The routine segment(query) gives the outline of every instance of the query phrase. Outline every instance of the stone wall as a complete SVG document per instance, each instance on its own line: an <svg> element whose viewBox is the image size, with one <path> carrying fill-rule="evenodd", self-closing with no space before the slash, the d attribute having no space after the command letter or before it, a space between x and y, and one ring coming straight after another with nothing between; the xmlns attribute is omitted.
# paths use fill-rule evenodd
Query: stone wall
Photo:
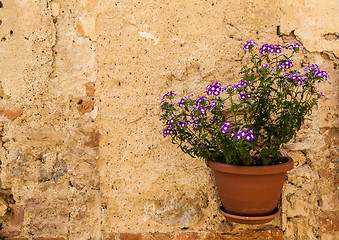
<svg viewBox="0 0 339 240"><path fill-rule="evenodd" d="M137 1L133 0L0 0L0 152L1 167L0 178L0 238L21 240L144 239L334 239L339 238L338 215L338 109L338 5L335 1L327 0L320 6L316 1L282 1L192 0ZM169 90L175 90L178 94L202 93L204 86L215 80L228 84L237 82L237 73L243 63L242 43L251 39L264 43L286 44L297 41L306 46L299 58L300 67L315 62L332 76L327 84L319 87L326 97L313 112L311 120L305 123L296 140L286 145L283 151L294 158L296 166L288 175L281 202L282 215L270 223L256 226L249 226L227 222L217 211L220 201L217 195L211 171L205 166L204 161L186 156L161 135L158 104L161 96Z"/></svg>

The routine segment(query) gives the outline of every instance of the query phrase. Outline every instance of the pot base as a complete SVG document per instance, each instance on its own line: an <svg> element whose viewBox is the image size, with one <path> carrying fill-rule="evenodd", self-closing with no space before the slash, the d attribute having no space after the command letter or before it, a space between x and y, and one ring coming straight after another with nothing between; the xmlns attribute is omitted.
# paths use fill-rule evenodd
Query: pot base
<svg viewBox="0 0 339 240"><path fill-rule="evenodd" d="M272 214L264 216L243 216L227 213L226 209L222 206L220 206L218 210L222 215L226 217L227 220L237 223L246 224L263 224L271 221L277 216L280 214L280 209L276 208L274 210Z"/></svg>

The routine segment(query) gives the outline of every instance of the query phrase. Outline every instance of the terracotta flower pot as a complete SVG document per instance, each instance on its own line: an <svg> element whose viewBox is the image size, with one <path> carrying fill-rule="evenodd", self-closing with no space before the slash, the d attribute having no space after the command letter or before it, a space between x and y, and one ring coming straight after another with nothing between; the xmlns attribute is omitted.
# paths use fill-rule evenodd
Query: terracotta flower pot
<svg viewBox="0 0 339 240"><path fill-rule="evenodd" d="M229 165L216 162L208 161L208 166L214 170L215 179L220 198L226 213L239 216L257 217L277 215L277 211L276 206L281 194L286 172L293 168L293 160L289 157L280 157L282 164L269 166L243 166Z"/></svg>

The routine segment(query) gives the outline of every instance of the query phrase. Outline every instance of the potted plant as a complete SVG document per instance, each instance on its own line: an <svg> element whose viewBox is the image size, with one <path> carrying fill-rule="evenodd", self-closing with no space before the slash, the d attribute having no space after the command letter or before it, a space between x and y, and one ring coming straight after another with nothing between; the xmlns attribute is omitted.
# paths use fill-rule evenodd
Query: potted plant
<svg viewBox="0 0 339 240"><path fill-rule="evenodd" d="M237 84L225 86L218 82L213 82L206 87L205 95L196 97L192 95L180 98L172 91L165 94L160 102L161 114L160 120L164 123L165 127L162 133L164 137L170 137L173 143L190 156L204 158L208 166L213 169L217 187L223 205L218 209L227 219L241 223L255 224L268 222L280 213L276 206L281 194L286 172L293 168L293 159L281 155L280 151L281 145L288 142L296 135L307 116L311 114L313 108L323 96L323 93L317 90L316 83L326 81L329 77L327 73L314 64L307 66L302 73L294 69L292 57L303 48L300 44L294 43L286 47L280 45L264 44L259 49L259 54L255 51L258 45L254 40L244 43L243 49L249 56L250 64L242 68L240 72L240 80Z"/></svg>

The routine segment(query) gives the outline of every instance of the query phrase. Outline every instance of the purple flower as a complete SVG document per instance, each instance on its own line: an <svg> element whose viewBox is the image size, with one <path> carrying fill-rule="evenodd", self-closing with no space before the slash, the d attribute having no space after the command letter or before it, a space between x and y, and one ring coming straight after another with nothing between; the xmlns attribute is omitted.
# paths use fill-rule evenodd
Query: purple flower
<svg viewBox="0 0 339 240"><path fill-rule="evenodd" d="M329 77L328 73L325 71L323 71L319 69L315 70L313 73L314 77L318 79L318 83L319 82L322 80L327 81Z"/></svg>
<svg viewBox="0 0 339 240"><path fill-rule="evenodd" d="M319 82L323 80L323 81L327 81L329 77L328 73L327 72L320 69L318 65L314 64L311 65L308 65L304 70L306 76L312 78L318 79L318 83Z"/></svg>
<svg viewBox="0 0 339 240"><path fill-rule="evenodd" d="M225 134L229 131L229 127L225 127L221 128L221 132L223 135L227 135Z"/></svg>
<svg viewBox="0 0 339 240"><path fill-rule="evenodd" d="M202 97L198 97L196 100L196 105L199 105L202 101L207 99L207 97L205 96L200 96Z"/></svg>
<svg viewBox="0 0 339 240"><path fill-rule="evenodd" d="M177 95L173 92L175 91L170 91L164 95L162 99L166 99L170 96L173 97Z"/></svg>
<svg viewBox="0 0 339 240"><path fill-rule="evenodd" d="M186 127L187 123L185 122L180 122L179 124L180 128L182 128Z"/></svg>
<svg viewBox="0 0 339 240"><path fill-rule="evenodd" d="M231 126L231 122L229 121L227 121L223 123L223 127L224 126L230 127Z"/></svg>
<svg viewBox="0 0 339 240"><path fill-rule="evenodd" d="M196 120L197 119L196 116L196 112L195 114L196 108L192 110L190 114L190 115L192 119L192 120Z"/></svg>
<svg viewBox="0 0 339 240"><path fill-rule="evenodd" d="M221 127L221 132L223 135L227 135L225 134L229 131L231 124L231 122L227 121L226 122L225 121Z"/></svg>
<svg viewBox="0 0 339 240"><path fill-rule="evenodd" d="M222 85L218 82L214 82L210 84L206 87L206 91L207 95L212 95L212 94L216 96L218 96L222 90Z"/></svg>
<svg viewBox="0 0 339 240"><path fill-rule="evenodd" d="M245 41L247 42L243 45L243 49L246 53L247 50L251 50L256 47L255 46L255 45L259 45L253 40L248 40L250 41Z"/></svg>
<svg viewBox="0 0 339 240"><path fill-rule="evenodd" d="M245 87L249 84L245 81L243 80L241 80L237 86L239 87L237 88Z"/></svg>
<svg viewBox="0 0 339 240"><path fill-rule="evenodd" d="M262 55L269 55L271 53L275 52L275 46L271 44L265 44L259 49L259 53Z"/></svg>
<svg viewBox="0 0 339 240"><path fill-rule="evenodd" d="M167 135L171 135L175 134L175 128L174 130L171 126L167 126L163 131L163 137L166 137Z"/></svg>
<svg viewBox="0 0 339 240"><path fill-rule="evenodd" d="M199 110L201 114L204 115L206 114L206 109L203 107L200 106L197 108L198 112Z"/></svg>
<svg viewBox="0 0 339 240"><path fill-rule="evenodd" d="M283 71L283 67L281 65L277 65L273 67L272 66L272 70L278 73L281 73L279 72Z"/></svg>
<svg viewBox="0 0 339 240"><path fill-rule="evenodd" d="M280 54L282 52L283 46L279 45L274 45L274 52Z"/></svg>
<svg viewBox="0 0 339 240"><path fill-rule="evenodd" d="M167 102L163 100L160 102L160 104L162 112L166 111L173 107L173 104Z"/></svg>
<svg viewBox="0 0 339 240"><path fill-rule="evenodd" d="M307 74L312 72L316 70L320 70L319 66L316 64L310 64L312 65L308 65L304 70L304 73Z"/></svg>
<svg viewBox="0 0 339 240"><path fill-rule="evenodd" d="M222 89L222 92L226 91L228 88L233 88L233 85L228 85Z"/></svg>
<svg viewBox="0 0 339 240"><path fill-rule="evenodd" d="M236 140L245 139L246 141L250 141L255 139L255 137L253 133L253 131L248 128L242 128L244 129L239 129L236 135Z"/></svg>
<svg viewBox="0 0 339 240"><path fill-rule="evenodd" d="M295 42L295 43L290 44L288 47L290 49L294 49L292 50L297 51L303 49L304 47L300 45L300 44Z"/></svg>
<svg viewBox="0 0 339 240"><path fill-rule="evenodd" d="M271 69L277 71L278 71L279 68L281 72L282 71L284 72L289 69L293 67L293 63L291 62L294 60L287 59L283 59L285 60L280 60L278 64L278 65L275 66Z"/></svg>
<svg viewBox="0 0 339 240"><path fill-rule="evenodd" d="M174 121L174 119L171 119L165 122L167 123L165 124L169 125L173 123Z"/></svg>
<svg viewBox="0 0 339 240"><path fill-rule="evenodd" d="M243 132L239 132L241 133L239 134L242 138L246 136L246 132L245 131L241 131Z"/></svg>
<svg viewBox="0 0 339 240"><path fill-rule="evenodd" d="M252 140L250 136L248 134L245 138L246 141L251 141Z"/></svg>
<svg viewBox="0 0 339 240"><path fill-rule="evenodd" d="M287 71L285 70L292 68L293 66L292 60L293 62L293 60L288 59L286 60L281 60L279 63L279 64L282 68L282 71Z"/></svg>
<svg viewBox="0 0 339 240"><path fill-rule="evenodd" d="M305 77L300 74L299 72L294 72L296 73L291 73L284 76L284 78L285 80L292 79L294 83L296 83L300 86L302 86L305 80Z"/></svg>
<svg viewBox="0 0 339 240"><path fill-rule="evenodd" d="M246 100L244 99L250 98L253 96L246 91L239 91L239 95L241 100Z"/></svg>
<svg viewBox="0 0 339 240"><path fill-rule="evenodd" d="M248 135L252 141L253 139L254 141L255 137L253 133L251 133Z"/></svg>
<svg viewBox="0 0 339 240"><path fill-rule="evenodd" d="M200 122L199 124L199 120L194 120L193 123L193 129L195 129L202 126Z"/></svg>
<svg viewBox="0 0 339 240"><path fill-rule="evenodd" d="M193 95L193 94L187 97L183 97L178 103L178 106L181 107L183 106L181 105L185 104L183 103L190 99Z"/></svg>
<svg viewBox="0 0 339 240"><path fill-rule="evenodd" d="M321 98L322 99L326 96L323 94L324 93L317 90L315 94L314 95L314 99L318 100L319 99Z"/></svg>
<svg viewBox="0 0 339 240"><path fill-rule="evenodd" d="M209 102L210 110L209 108L210 111L216 106L217 102L217 100L214 101L213 100L210 104Z"/></svg>
<svg viewBox="0 0 339 240"><path fill-rule="evenodd" d="M262 63L261 68L265 68L269 66L267 64L263 64Z"/></svg>

